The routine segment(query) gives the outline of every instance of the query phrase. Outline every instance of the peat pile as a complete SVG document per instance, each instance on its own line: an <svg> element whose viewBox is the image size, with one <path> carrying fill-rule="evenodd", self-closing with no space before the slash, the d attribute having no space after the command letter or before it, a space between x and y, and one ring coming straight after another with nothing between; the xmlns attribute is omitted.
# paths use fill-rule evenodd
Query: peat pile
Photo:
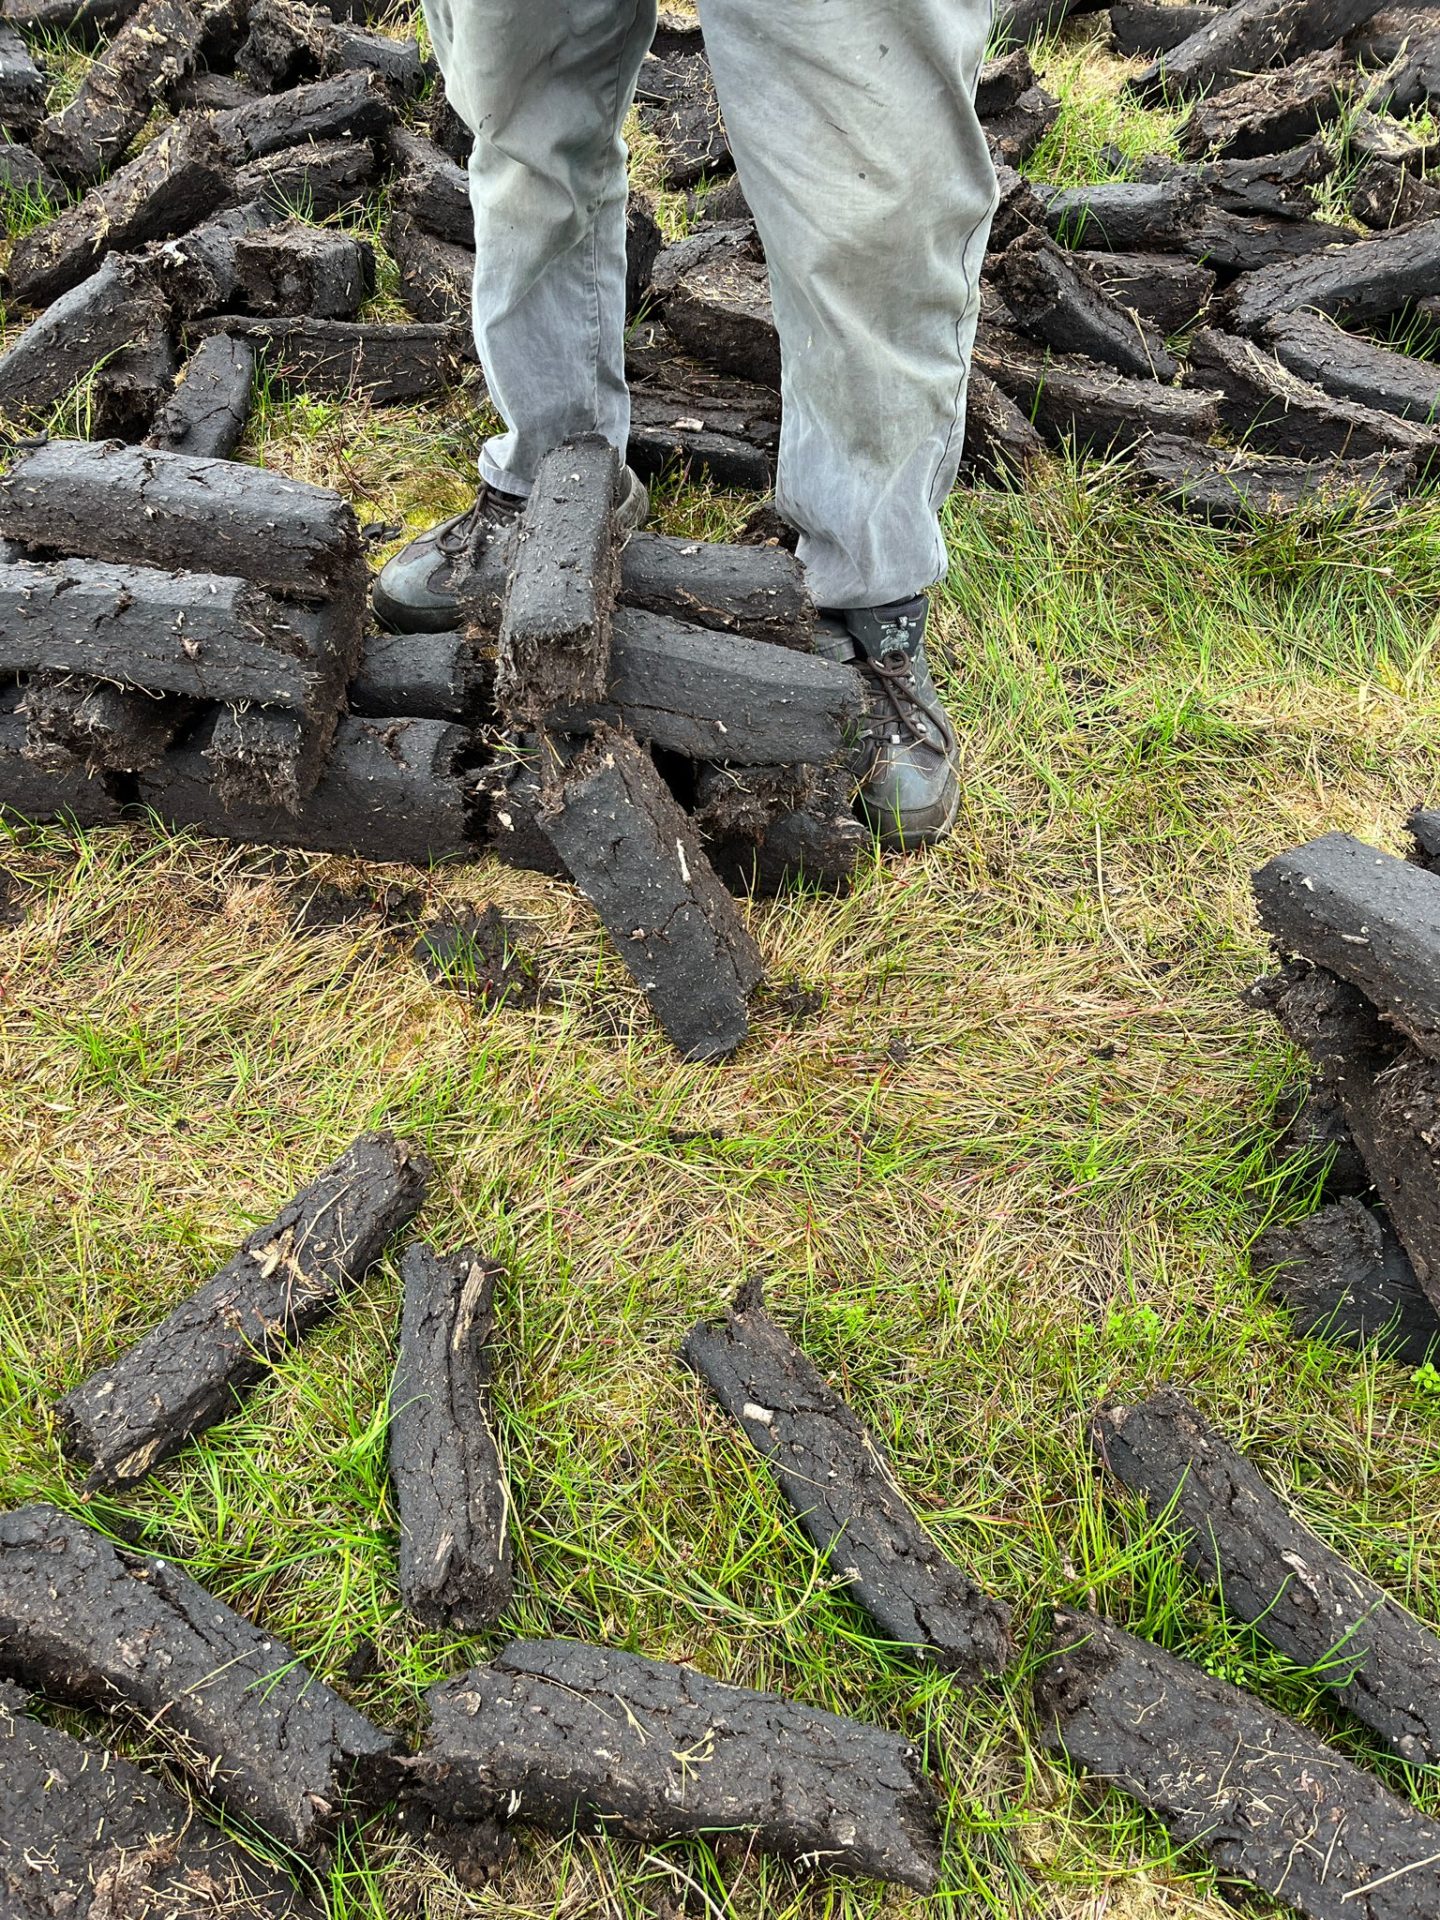
<svg viewBox="0 0 1440 1920"><path fill-rule="evenodd" d="M687 1058L723 1057L741 1042L762 963L728 885L778 887L794 874L843 885L867 842L851 807L868 708L859 674L810 651L814 615L798 562L779 546L723 546L621 534L616 517L619 456L593 435L550 454L516 528L463 557L464 631L397 638L367 631L367 571L356 516L341 497L243 464L109 442L49 442L21 451L0 484L0 806L28 819L67 816L92 825L138 810L225 837L416 863L494 853L511 864L573 877L591 900L667 1032Z"/></svg>
<svg viewBox="0 0 1440 1920"><path fill-rule="evenodd" d="M971 477L1017 481L1045 445L1132 452L1140 477L1188 512L1221 522L1290 511L1356 489L1375 503L1398 499L1428 476L1439 445L1440 365L1384 342L1430 330L1440 309L1440 189L1425 178L1433 148L1399 120L1440 91L1440 10L1374 14L1366 0L1281 6L1270 0L1201 7L1130 0L1110 10L1116 50L1156 56L1132 86L1144 100L1186 107L1179 162L1155 156L1133 178L1062 190L1018 175L1060 113L1019 46L980 72L976 101L1000 172L1000 199L983 281L979 332L970 383L965 470ZM696 199L696 230L655 260L634 366L643 460L666 414L691 413L664 450L709 465L716 478L763 485L772 470L780 360L763 253L737 180ZM668 184L685 186L730 164L699 50L654 57L645 120L665 145ZM1350 202L1368 234L1317 217L1326 183L1354 175ZM1069 7L1017 12L1013 28L1039 30Z"/></svg>
<svg viewBox="0 0 1440 1920"><path fill-rule="evenodd" d="M1440 1342L1440 815L1422 810L1411 817L1415 855L1403 861L1337 832L1271 861L1254 878L1261 919L1286 965L1250 991L1252 1003L1272 1014L1313 1065L1314 1082L1290 1129L1290 1144L1312 1150L1324 1165L1322 1209L1299 1225L1266 1233L1256 1247L1255 1265L1271 1271L1277 1297L1295 1310L1300 1328L1351 1344L1373 1343L1411 1364L1421 1364Z"/></svg>
<svg viewBox="0 0 1440 1920"><path fill-rule="evenodd" d="M26 1714L19 1688L164 1732L176 1762L209 1796L313 1867L324 1868L341 1829L387 1808L455 1855L499 1859L503 1830L514 1822L568 1835L578 1825L648 1842L721 1830L805 1866L933 1890L941 1861L938 1802L912 1746L881 1729L615 1649L558 1640L510 1642L493 1660L432 1687L419 1743L371 1723L292 1653L163 1558L130 1550L50 1506L30 1505L0 1517L0 1881L8 1912L94 1911L119 1886L137 1917L233 1898L237 1913L312 1915L315 1909L285 1876L258 1866L147 1774ZM415 1149L381 1132L365 1136L244 1245L222 1271L58 1405L63 1444L94 1490L130 1487L238 1406L279 1355L333 1313L422 1203L431 1167ZM753 1301L691 1336L686 1352L766 1455L812 1536L885 1638L970 1685L1001 1672L1011 1653L1007 1611L941 1555L900 1496L880 1445ZM400 1530L399 1591L406 1610L422 1625L459 1634L491 1629L513 1597L517 1519L494 1434L491 1373L500 1272L472 1248L444 1255L417 1241L402 1256L403 1300L389 1406L389 1466ZM803 1489L817 1460L828 1474L822 1525ZM757 1431L757 1392L774 1405L768 1425Z"/></svg>

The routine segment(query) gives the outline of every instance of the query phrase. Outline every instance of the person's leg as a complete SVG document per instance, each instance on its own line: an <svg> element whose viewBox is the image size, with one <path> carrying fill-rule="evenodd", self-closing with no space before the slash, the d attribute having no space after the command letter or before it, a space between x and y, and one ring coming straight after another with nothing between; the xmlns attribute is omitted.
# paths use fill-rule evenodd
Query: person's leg
<svg viewBox="0 0 1440 1920"><path fill-rule="evenodd" d="M990 25L990 0L701 0L702 20L729 138L767 256L782 351L783 416L776 504L801 533L800 551L819 605L848 610L905 601L942 577L946 563L938 510L954 482L962 448L965 384L978 311L979 274L995 199L995 173L972 99Z"/></svg>
<svg viewBox="0 0 1440 1920"><path fill-rule="evenodd" d="M480 459L483 480L509 494L527 493L543 454L573 433L599 430L624 454L629 431L629 402L624 373L626 152L621 130L656 23L656 0L424 0L426 18L450 102L476 138L469 173L476 228L475 339L490 395L508 430L488 443Z"/></svg>

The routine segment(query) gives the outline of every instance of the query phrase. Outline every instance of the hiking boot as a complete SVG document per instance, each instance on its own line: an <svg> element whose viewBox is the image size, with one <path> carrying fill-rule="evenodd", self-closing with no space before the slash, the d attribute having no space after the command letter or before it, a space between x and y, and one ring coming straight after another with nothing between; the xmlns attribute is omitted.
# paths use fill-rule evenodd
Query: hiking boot
<svg viewBox="0 0 1440 1920"><path fill-rule="evenodd" d="M377 619L396 633L446 633L462 624L463 612L453 587L455 565L460 556L518 524L526 499L483 483L472 507L416 537L386 564L372 586L372 604ZM637 475L627 466L622 474L622 494L616 517L627 534L642 525L649 514L649 493Z"/></svg>
<svg viewBox="0 0 1440 1920"><path fill-rule="evenodd" d="M815 650L832 659L858 666L868 685L871 712L865 727L859 803L863 814L885 851L908 851L933 843L949 832L959 811L958 746L954 729L942 705L923 648L929 605L924 595L881 607L821 613L816 632Z"/></svg>

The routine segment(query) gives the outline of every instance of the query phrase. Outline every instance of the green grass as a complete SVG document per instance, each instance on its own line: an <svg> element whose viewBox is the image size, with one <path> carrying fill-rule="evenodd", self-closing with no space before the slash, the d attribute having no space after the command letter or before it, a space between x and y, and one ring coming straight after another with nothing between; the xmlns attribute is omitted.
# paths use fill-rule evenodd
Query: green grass
<svg viewBox="0 0 1440 1920"><path fill-rule="evenodd" d="M429 911L500 904L548 990L534 1009L491 1009L431 986L403 943L374 931L293 932L296 886L352 872L350 862L261 854L149 829L16 832L0 851L25 916L0 936L0 1471L7 1503L45 1497L172 1555L386 1723L418 1728L423 1688L522 1633L593 1636L901 1729L924 1747L948 1820L944 1890L929 1901L685 1846L523 1839L510 1871L476 1894L379 1824L344 1848L325 1887L333 1919L697 1915L774 1920L946 1915L961 1920L1132 1920L1229 1912L1215 1874L1126 1800L1074 1775L1044 1750L1028 1691L1054 1601L1082 1599L1306 1720L1435 1814L1440 1788L1387 1757L1177 1565L1173 1544L1099 1478L1084 1438L1096 1402L1175 1378L1330 1540L1429 1621L1440 1623L1440 1390L1434 1377L1300 1342L1249 1271L1255 1233L1314 1205L1317 1168L1279 1155L1274 1107L1301 1071L1276 1032L1239 1001L1265 960L1247 877L1268 854L1333 825L1398 850L1405 810L1440 793L1440 504L1424 498L1379 528L1340 514L1304 529L1219 537L1137 500L1122 466L1055 464L1024 494L957 494L948 512L953 567L936 609L938 667L965 744L965 810L953 840L921 858L873 861L845 900L798 894L750 909L772 982L819 988L821 1010L799 1020L774 996L736 1062L717 1070L678 1064L574 891L484 864L422 876ZM478 1640L418 1631L400 1610L382 1425L398 1303L393 1257L224 1424L124 1497L82 1500L48 1415L53 1399L159 1316L360 1130L382 1123L420 1139L439 1170L418 1230L504 1259L496 1401L518 1518L518 1596L500 1629ZM1021 1653L1005 1682L968 1694L876 1641L790 1519L770 1480L675 1357L683 1331L757 1277L779 1317L881 1434L936 1540L1015 1609ZM346 490L364 519L417 527L463 503L484 418L469 407L370 410L263 392L244 456ZM1067 41L1048 70L1068 101L1053 150L1080 165L1113 134ZM656 494L662 526L724 537L754 503L676 484ZM122 1729L125 1749L163 1760L163 1736Z"/></svg>

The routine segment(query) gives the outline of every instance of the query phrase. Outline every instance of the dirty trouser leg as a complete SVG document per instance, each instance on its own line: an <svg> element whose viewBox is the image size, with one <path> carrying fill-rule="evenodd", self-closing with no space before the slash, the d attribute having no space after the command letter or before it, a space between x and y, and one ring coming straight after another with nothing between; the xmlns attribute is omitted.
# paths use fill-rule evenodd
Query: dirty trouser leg
<svg viewBox="0 0 1440 1920"><path fill-rule="evenodd" d="M449 100L476 138L469 173L476 232L474 337L491 396L509 431L488 441L480 460L482 478L507 491L527 494L539 462L554 445L576 432L599 431L624 453L629 433L629 403L624 374L626 152L621 130L656 23L656 0L424 0L425 14Z"/></svg>
<svg viewBox="0 0 1440 1920"><path fill-rule="evenodd" d="M946 563L938 510L954 482L963 442L965 384L978 311L978 278L995 199L995 174L972 100L991 18L989 0L701 0L702 19L730 142L766 250L781 344L784 410L777 501L801 534L801 552L819 605L840 608L895 602L942 578Z"/></svg>

